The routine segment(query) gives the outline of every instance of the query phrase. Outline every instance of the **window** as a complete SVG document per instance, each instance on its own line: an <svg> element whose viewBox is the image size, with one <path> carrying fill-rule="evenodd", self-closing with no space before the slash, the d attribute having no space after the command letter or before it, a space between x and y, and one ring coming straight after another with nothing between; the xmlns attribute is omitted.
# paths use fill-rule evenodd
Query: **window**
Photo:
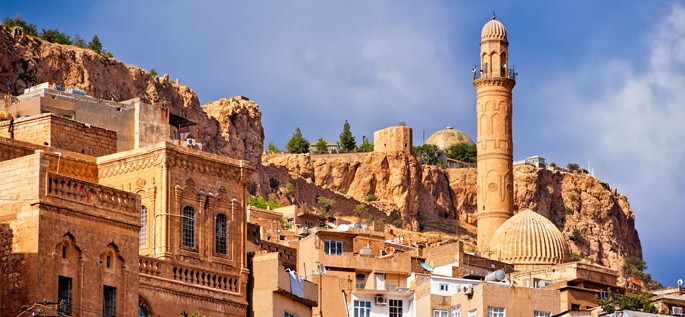
<svg viewBox="0 0 685 317"><path fill-rule="evenodd" d="M366 275L362 273L357 273L356 276L355 288L360 289L364 289L366 284Z"/></svg>
<svg viewBox="0 0 685 317"><path fill-rule="evenodd" d="M336 240L326 240L325 243L325 254L330 255L342 255L343 253L343 245L342 241Z"/></svg>
<svg viewBox="0 0 685 317"><path fill-rule="evenodd" d="M443 310L433 310L433 317L448 317L448 312Z"/></svg>
<svg viewBox="0 0 685 317"><path fill-rule="evenodd" d="M285 313L284 311L284 317L296 317L298 316L294 314L286 311Z"/></svg>
<svg viewBox="0 0 685 317"><path fill-rule="evenodd" d="M477 316L477 312L476 309L471 309L473 310L469 310L468 313L468 317L475 317Z"/></svg>
<svg viewBox="0 0 685 317"><path fill-rule="evenodd" d="M389 302L389 316L392 317L400 317L402 316L403 302L402 300L390 299Z"/></svg>
<svg viewBox="0 0 685 317"><path fill-rule="evenodd" d="M610 296L609 292L605 291L600 291L599 296L598 294L600 300L601 299L605 299L603 300L609 299Z"/></svg>
<svg viewBox="0 0 685 317"><path fill-rule="evenodd" d="M111 254L107 254L106 259L106 267L107 269L111 269L112 267L112 258L113 258Z"/></svg>
<svg viewBox="0 0 685 317"><path fill-rule="evenodd" d="M107 286L105 285L103 289L103 317L112 317L116 316L116 287Z"/></svg>
<svg viewBox="0 0 685 317"><path fill-rule="evenodd" d="M193 248L195 246L194 241L194 217L195 213L193 208L189 206L186 206L183 211L182 224L182 239L183 239L182 243L183 247L189 248Z"/></svg>
<svg viewBox="0 0 685 317"><path fill-rule="evenodd" d="M551 312L537 311L538 310L534 311L534 317L549 317L551 316Z"/></svg>
<svg viewBox="0 0 685 317"><path fill-rule="evenodd" d="M460 317L460 315L461 311L460 306L456 306L451 308L451 317Z"/></svg>
<svg viewBox="0 0 685 317"><path fill-rule="evenodd" d="M449 289L449 285L446 283L440 283L439 286L439 290L442 291L448 291Z"/></svg>
<svg viewBox="0 0 685 317"><path fill-rule="evenodd" d="M68 246L65 242L62 246L61 254L63 259L66 259L67 258Z"/></svg>
<svg viewBox="0 0 685 317"><path fill-rule="evenodd" d="M145 206L141 206L140 215L140 221L141 227L139 235L139 246L143 246L147 244L147 207Z"/></svg>
<svg viewBox="0 0 685 317"><path fill-rule="evenodd" d="M304 221L305 227L307 228L311 228L315 227L314 223L310 221Z"/></svg>
<svg viewBox="0 0 685 317"><path fill-rule="evenodd" d="M71 299L72 283L72 279L68 277L60 276L58 278L58 311L60 315L71 316Z"/></svg>
<svg viewBox="0 0 685 317"><path fill-rule="evenodd" d="M488 317L504 317L506 316L505 312L505 308L501 307L495 307L489 306L488 309Z"/></svg>
<svg viewBox="0 0 685 317"><path fill-rule="evenodd" d="M227 231L226 216L223 214L219 214L216 216L215 231L215 253L225 255L227 252L227 247L226 243L227 237Z"/></svg>
<svg viewBox="0 0 685 317"><path fill-rule="evenodd" d="M354 300L354 306L353 304L354 310L354 317L369 317L370 315L371 303L370 301L362 301Z"/></svg>

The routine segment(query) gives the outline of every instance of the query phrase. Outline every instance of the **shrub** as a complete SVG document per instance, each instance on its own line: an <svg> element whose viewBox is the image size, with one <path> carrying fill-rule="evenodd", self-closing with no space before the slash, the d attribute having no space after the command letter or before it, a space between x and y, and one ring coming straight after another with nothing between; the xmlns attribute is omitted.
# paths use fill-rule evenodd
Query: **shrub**
<svg viewBox="0 0 685 317"><path fill-rule="evenodd" d="M565 207L565 213L568 214L573 214L573 210L570 207L566 206Z"/></svg>
<svg viewBox="0 0 685 317"><path fill-rule="evenodd" d="M12 18L4 18L3 21L3 25L7 27L19 27L23 29L25 34L34 36L38 36L37 27L33 24L29 24L21 19L21 18L17 16L18 17Z"/></svg>
<svg viewBox="0 0 685 317"><path fill-rule="evenodd" d="M582 260L582 256L581 255L577 253L571 252L570 257L571 255L571 260L574 261L580 261Z"/></svg>
<svg viewBox="0 0 685 317"><path fill-rule="evenodd" d="M574 228L569 238L570 238L571 241L578 242L582 239L581 233L580 233L579 229L575 228Z"/></svg>
<svg viewBox="0 0 685 317"><path fill-rule="evenodd" d="M335 203L335 201L331 199L326 198L322 196L317 196L317 203L323 208L326 213L330 213L332 210L333 206Z"/></svg>
<svg viewBox="0 0 685 317"><path fill-rule="evenodd" d="M567 169L571 172L575 172L579 170L579 165L575 163L568 163L567 165Z"/></svg>
<svg viewBox="0 0 685 317"><path fill-rule="evenodd" d="M402 228L403 224L403 223L402 219L397 219L393 221L393 225L398 228Z"/></svg>
<svg viewBox="0 0 685 317"><path fill-rule="evenodd" d="M156 69L155 68L151 68L153 69L150 69L150 75L154 77L158 77L158 73Z"/></svg>
<svg viewBox="0 0 685 317"><path fill-rule="evenodd" d="M287 183L285 187L286 191L286 193L290 194L291 193L294 191L294 185L291 183Z"/></svg>
<svg viewBox="0 0 685 317"><path fill-rule="evenodd" d="M366 204L360 203L362 204L358 204L355 208L356 213L357 211L357 214L361 214L368 210L368 206Z"/></svg>
<svg viewBox="0 0 685 317"><path fill-rule="evenodd" d="M67 45L71 45L72 43L70 37L56 29L43 29L40 35L41 38L49 42L54 43Z"/></svg>
<svg viewBox="0 0 685 317"><path fill-rule="evenodd" d="M249 197L247 200L247 204L258 208L265 209L269 209L271 210L282 207L283 205L276 202L270 199L266 200L262 195L254 197Z"/></svg>
<svg viewBox="0 0 685 317"><path fill-rule="evenodd" d="M370 195L366 195L364 199L368 202L375 201L377 200L377 196L376 198L375 194L368 194Z"/></svg>

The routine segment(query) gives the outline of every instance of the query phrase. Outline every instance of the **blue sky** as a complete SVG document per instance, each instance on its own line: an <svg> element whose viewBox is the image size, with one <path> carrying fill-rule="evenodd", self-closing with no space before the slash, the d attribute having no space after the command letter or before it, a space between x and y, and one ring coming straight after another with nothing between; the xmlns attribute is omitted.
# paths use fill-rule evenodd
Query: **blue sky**
<svg viewBox="0 0 685 317"><path fill-rule="evenodd" d="M562 165L572 162L593 166L594 174L628 197L634 211L649 272L665 285L674 285L677 278L685 278L685 227L685 170L679 166L685 162L685 5L678 1L515 1L242 1L29 1L2 1L0 16L19 16L43 28L54 28L89 39L96 33L117 59L178 78L197 93L202 103L235 95L246 95L260 104L267 141L274 141L281 149L297 126L311 142L319 138L337 139L345 119L349 121L358 140L376 130L403 121L413 128L415 143L450 124L475 138L475 96L469 69L478 62L480 29L495 11L509 32L510 60L519 74L514 94L514 130L515 160L538 154Z"/></svg>

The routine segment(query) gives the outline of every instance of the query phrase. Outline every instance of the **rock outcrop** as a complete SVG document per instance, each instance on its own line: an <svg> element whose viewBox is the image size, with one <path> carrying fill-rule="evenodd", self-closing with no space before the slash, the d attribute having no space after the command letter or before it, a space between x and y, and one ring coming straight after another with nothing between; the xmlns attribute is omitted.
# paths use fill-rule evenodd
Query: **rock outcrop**
<svg viewBox="0 0 685 317"><path fill-rule="evenodd" d="M198 124L189 127L190 136L203 144L203 151L227 155L236 158L248 160L258 166L263 140L263 131L261 127L261 114L257 106L248 107L243 103L229 103L218 101L210 107L218 112L227 114L227 118L211 119L200 106L198 96L189 88L169 79L168 74L161 77L153 76L147 71L136 66L124 64L116 59L106 57L91 50L79 48L74 46L50 43L39 38L26 35L21 28L7 28L0 25L0 91L9 92L14 95L22 94L24 89L43 82L52 82L86 91L88 95L101 99L121 101L139 97L142 102L168 106L172 112L183 116ZM236 132L249 125L251 132ZM252 146L235 146L240 143L248 143ZM234 106L238 110L230 110Z"/></svg>
<svg viewBox="0 0 685 317"><path fill-rule="evenodd" d="M302 179L321 188L341 192L363 203L373 197L372 205L389 214L395 212L402 218L405 227L415 229L420 228L452 232L456 227L456 218L462 223L476 224L476 169L442 169L431 166L421 166L414 156L401 153L370 153L364 154L316 155L291 155L285 154L265 156L262 163L266 166L279 167L288 173L287 178ZM575 258L582 258L619 270L626 256L642 257L642 252L639 237L634 225L634 216L626 197L593 176L540 169L530 166L515 166L514 184L515 194L515 210L532 209L550 219L563 233Z"/></svg>

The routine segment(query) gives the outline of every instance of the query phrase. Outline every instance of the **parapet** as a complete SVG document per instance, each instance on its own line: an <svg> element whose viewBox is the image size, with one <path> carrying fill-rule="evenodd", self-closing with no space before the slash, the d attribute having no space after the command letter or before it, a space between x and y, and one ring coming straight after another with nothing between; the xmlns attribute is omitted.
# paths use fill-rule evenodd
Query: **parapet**
<svg viewBox="0 0 685 317"><path fill-rule="evenodd" d="M374 152L403 152L408 154L412 153L413 138L412 134L412 130L409 126L403 125L395 126L385 128L374 132Z"/></svg>

